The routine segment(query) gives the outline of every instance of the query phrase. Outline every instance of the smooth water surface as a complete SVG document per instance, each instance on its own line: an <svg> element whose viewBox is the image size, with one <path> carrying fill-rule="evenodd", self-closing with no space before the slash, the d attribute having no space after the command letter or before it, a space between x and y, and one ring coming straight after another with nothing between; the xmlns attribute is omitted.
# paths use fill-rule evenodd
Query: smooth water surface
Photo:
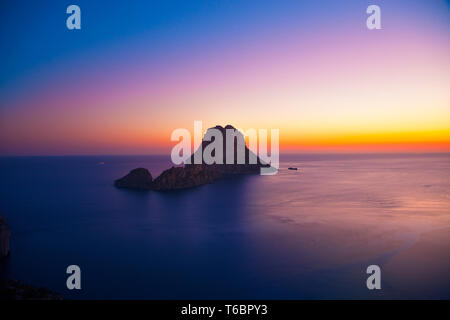
<svg viewBox="0 0 450 320"><path fill-rule="evenodd" d="M158 156L24 157L0 158L0 209L11 229L11 254L4 267L6 275L26 283L55 290L67 298L138 299L179 299L250 298L254 299L401 298L450 298L450 231L450 154L416 155L349 155L287 155L281 158L280 172L273 176L252 175L218 181L214 184L183 191L164 193L123 190L113 187L113 181L136 167L147 167L154 177L171 166L169 157ZM377 263L382 269L382 291L369 291L366 287L366 267ZM66 267L72 264L80 265L82 272L82 291L66 290ZM294 165L299 171L286 170Z"/></svg>

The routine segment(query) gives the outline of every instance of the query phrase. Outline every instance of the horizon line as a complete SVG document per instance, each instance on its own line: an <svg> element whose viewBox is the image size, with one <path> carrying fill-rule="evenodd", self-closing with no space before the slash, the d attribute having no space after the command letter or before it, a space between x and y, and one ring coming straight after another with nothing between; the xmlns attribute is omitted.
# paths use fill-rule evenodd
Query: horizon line
<svg viewBox="0 0 450 320"><path fill-rule="evenodd" d="M280 156L291 155L396 155L394 154L402 155L439 155L450 154L450 150L445 151L358 151L327 151L321 152L317 151L297 152L285 152L279 153ZM15 158L38 157L119 157L142 156L159 156L170 157L170 154L162 153L144 153L110 154L85 154L82 153L78 154L0 154L0 158Z"/></svg>

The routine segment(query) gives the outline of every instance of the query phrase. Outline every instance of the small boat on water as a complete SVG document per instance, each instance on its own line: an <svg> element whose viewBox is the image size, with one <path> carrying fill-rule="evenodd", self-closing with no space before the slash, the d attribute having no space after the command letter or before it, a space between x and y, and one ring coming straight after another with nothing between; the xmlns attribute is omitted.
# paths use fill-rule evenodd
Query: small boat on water
<svg viewBox="0 0 450 320"><path fill-rule="evenodd" d="M288 170L298 170L298 168L294 167L289 167Z"/></svg>

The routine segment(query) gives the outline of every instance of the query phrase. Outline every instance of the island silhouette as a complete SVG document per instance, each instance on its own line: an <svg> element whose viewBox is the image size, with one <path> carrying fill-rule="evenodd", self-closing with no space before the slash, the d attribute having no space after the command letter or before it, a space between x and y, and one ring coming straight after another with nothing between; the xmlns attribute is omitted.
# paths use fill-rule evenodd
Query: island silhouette
<svg viewBox="0 0 450 320"><path fill-rule="evenodd" d="M212 183L217 180L227 176L247 174L259 174L262 168L271 168L270 164L264 162L246 146L244 137L241 132L231 125L227 125L224 127L218 125L212 128L209 128L203 137L201 146L191 155L189 161L182 166L177 167L173 166L169 169L162 172L155 180L146 168L137 168L132 170L122 178L115 180L115 187L122 188L144 190L167 191L190 188ZM222 157L222 161L207 164L202 156L197 153L202 153L208 145L214 142L216 138L205 139L209 131L213 129L219 130L222 134L222 144L223 148ZM226 131L230 129L234 131L235 135L233 142L234 158L231 164L226 162L227 146ZM237 163L239 147L244 150L244 159L243 163ZM201 163L195 163L196 156L201 159ZM212 156L215 156L215 150L212 150ZM255 158L257 161L250 161Z"/></svg>

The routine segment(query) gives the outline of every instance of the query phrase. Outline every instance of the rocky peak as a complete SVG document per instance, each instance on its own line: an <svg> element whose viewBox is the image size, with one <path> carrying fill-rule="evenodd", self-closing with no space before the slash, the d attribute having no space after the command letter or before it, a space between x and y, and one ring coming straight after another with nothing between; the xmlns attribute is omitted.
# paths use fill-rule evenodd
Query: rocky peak
<svg viewBox="0 0 450 320"><path fill-rule="evenodd" d="M144 190L148 189L152 189L153 183L152 177L150 173L147 169L143 168L138 168L131 171L124 177L115 181L115 186L121 188L142 189Z"/></svg>
<svg viewBox="0 0 450 320"><path fill-rule="evenodd" d="M147 169L141 168L135 169L122 178L115 181L115 185L120 188L141 189L151 189L159 191L165 191L181 189L193 187L214 182L224 176L240 174L259 173L262 167L270 167L270 165L263 163L253 152L249 150L245 144L244 136L230 124L223 127L219 125L206 131L217 129L222 133L223 145L223 159L222 163L218 163L208 164L203 161L203 150L210 144L214 142L214 138L209 141L203 137L202 148L198 148L190 157L191 163L187 164L183 167L173 167L164 171L154 181ZM234 164L226 164L226 152L227 148L226 133L227 128L235 130L234 147ZM237 164L237 153L238 147L244 149L245 159L243 164ZM194 160L197 153L201 155L202 163L195 164ZM250 159L257 160L252 162Z"/></svg>

